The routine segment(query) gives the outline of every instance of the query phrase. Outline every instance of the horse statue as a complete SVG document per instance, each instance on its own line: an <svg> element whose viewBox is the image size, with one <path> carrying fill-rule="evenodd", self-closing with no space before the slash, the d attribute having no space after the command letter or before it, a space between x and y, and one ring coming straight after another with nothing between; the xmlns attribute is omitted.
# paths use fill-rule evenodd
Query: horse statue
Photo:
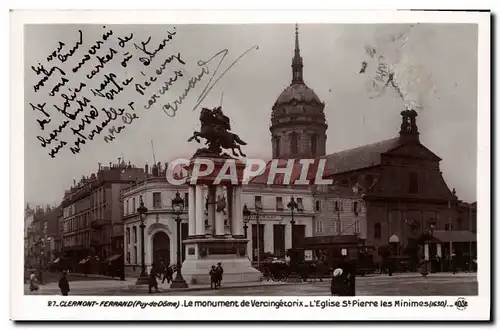
<svg viewBox="0 0 500 330"><path fill-rule="evenodd" d="M240 145L247 145L237 134L229 132L231 128L230 125L230 119L224 115L220 106L213 109L202 108L200 115L201 128L199 132L196 130L188 140L190 143L193 139L200 143L199 137L206 139L206 145L208 145L207 151L220 155L222 154L222 149L231 149L233 156L237 157L240 156L247 157L242 151Z"/></svg>

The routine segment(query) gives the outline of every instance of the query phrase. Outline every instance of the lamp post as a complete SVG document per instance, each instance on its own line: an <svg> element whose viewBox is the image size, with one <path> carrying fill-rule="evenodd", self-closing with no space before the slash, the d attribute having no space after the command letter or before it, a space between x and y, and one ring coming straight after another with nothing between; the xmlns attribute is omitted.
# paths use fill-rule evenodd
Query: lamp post
<svg viewBox="0 0 500 330"><path fill-rule="evenodd" d="M250 219L251 213L248 209L247 205L245 204L244 203L243 212L243 220L244 226L243 225L244 232L244 236L246 240L247 238L248 223Z"/></svg>
<svg viewBox="0 0 500 330"><path fill-rule="evenodd" d="M177 257L176 272L176 276L171 285L171 289L178 288L187 288L188 286L185 280L183 279L181 271L181 251L182 247L181 236L181 221L180 215L182 214L184 207L184 202L180 195L178 190L174 199L172 199L171 203L173 211L176 216L175 220L177 225Z"/></svg>
<svg viewBox="0 0 500 330"><path fill-rule="evenodd" d="M139 277L136 281L136 285L139 285L148 284L149 282L148 276L146 271L145 258L145 235L144 231L145 227L144 220L144 216L148 211L148 210L145 206L141 195L140 197L140 204L138 208L137 209L137 214L138 212L140 218L141 240L141 272Z"/></svg>
<svg viewBox="0 0 500 330"><path fill-rule="evenodd" d="M247 227L248 229L247 223L254 217L255 217L257 225L257 234L256 232L257 240L257 269L260 269L260 256L261 252L260 247L260 221L259 208L256 207L256 211L254 212L250 211L247 206L248 205L244 204L243 212L245 225L244 227L245 231L245 238L247 234Z"/></svg>
<svg viewBox="0 0 500 330"><path fill-rule="evenodd" d="M429 255L430 267L431 265L430 270L432 273L432 264L433 266L432 259L433 261L431 254L430 255L432 241L434 236L433 235L435 229L435 225L434 222L430 222L432 223L429 223L429 235L428 239L429 243L428 242Z"/></svg>
<svg viewBox="0 0 500 330"><path fill-rule="evenodd" d="M293 229L295 224L294 213L298 208L298 205L293 196L292 196L290 201L287 205L287 206L291 211L291 222L290 220L291 228L291 270L288 281L293 282L295 282L300 281L300 277L297 273L297 265L296 254L293 241Z"/></svg>
<svg viewBox="0 0 500 330"><path fill-rule="evenodd" d="M295 269L296 262L294 246L293 241L293 229L295 224L294 213L298 208L298 205L295 200L293 196L292 196L290 201L287 205L287 206L291 211L291 222L290 220L291 228L291 255L292 253L291 262L294 269Z"/></svg>

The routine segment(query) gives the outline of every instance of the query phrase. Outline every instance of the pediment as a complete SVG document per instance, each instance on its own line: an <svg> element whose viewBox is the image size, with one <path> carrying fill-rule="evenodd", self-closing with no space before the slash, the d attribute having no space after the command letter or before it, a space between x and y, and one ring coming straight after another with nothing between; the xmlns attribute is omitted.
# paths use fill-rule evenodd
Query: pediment
<svg viewBox="0 0 500 330"><path fill-rule="evenodd" d="M415 144L407 144L399 146L384 153L385 155L403 157L423 159L435 161L439 161L442 159L427 148L421 144L417 143Z"/></svg>

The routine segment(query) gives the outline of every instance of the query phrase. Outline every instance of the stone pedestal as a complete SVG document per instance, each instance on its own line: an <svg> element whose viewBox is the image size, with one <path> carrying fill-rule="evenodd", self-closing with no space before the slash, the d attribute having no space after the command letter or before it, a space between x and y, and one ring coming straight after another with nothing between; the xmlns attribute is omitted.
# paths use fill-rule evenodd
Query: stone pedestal
<svg viewBox="0 0 500 330"><path fill-rule="evenodd" d="M257 269L253 268L247 255L246 248L248 240L231 238L212 238L196 239L192 239L184 240L184 244L186 244L187 252L186 258L182 265L182 270L183 276L188 284L210 284L210 279L209 272L212 266L216 266L220 262L224 270L223 279L223 283L255 282L260 280L261 274Z"/></svg>
<svg viewBox="0 0 500 330"><path fill-rule="evenodd" d="M220 262L224 270L222 285L229 283L256 282L260 280L262 274L251 265L247 250L248 240L241 235L243 224L243 206L241 202L241 185L245 164L236 159L218 158L204 158L202 161L210 160L215 164L211 175L198 178L195 182L191 180L193 176L193 169L198 158L192 159L188 170L189 174L187 181L190 185L190 190L195 197L194 201L190 201L190 206L194 204L193 208L189 213L189 222L190 233L195 233L182 242L186 247L186 258L182 265L182 274L188 284L210 284L210 273L211 266L216 266ZM201 232L205 233L205 226L204 219L198 219L199 215L204 217L206 205L208 209L208 219L213 231L213 236L200 235ZM219 181L215 179L220 172L228 174L225 179ZM207 200L202 191L208 192ZM229 178L229 174L233 174L233 179Z"/></svg>

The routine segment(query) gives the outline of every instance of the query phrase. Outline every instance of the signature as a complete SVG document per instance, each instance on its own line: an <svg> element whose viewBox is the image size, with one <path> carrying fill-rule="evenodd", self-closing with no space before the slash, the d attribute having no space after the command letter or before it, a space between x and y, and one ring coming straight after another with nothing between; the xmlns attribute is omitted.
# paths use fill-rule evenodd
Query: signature
<svg viewBox="0 0 500 330"><path fill-rule="evenodd" d="M197 99L197 101L192 110L194 111L199 106L209 93L224 76L237 62L251 51L254 50L258 50L259 46L253 46L244 52L228 65L228 67L217 76L216 76L229 51L226 49L221 50L212 56L207 60L198 60L197 65L202 69L199 73L189 79L187 88L174 100L162 106L162 109L165 114L170 117L174 117L180 106L191 91L203 78L211 73L209 66L213 62L217 63L215 70L212 73L206 85Z"/></svg>

